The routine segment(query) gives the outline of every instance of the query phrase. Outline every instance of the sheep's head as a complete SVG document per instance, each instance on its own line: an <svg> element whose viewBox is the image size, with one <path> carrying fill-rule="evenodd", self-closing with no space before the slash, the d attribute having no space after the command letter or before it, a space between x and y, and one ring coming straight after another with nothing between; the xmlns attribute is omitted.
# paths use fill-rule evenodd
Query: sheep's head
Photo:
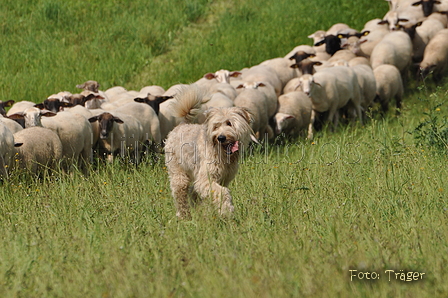
<svg viewBox="0 0 448 298"><path fill-rule="evenodd" d="M50 117L54 116L58 115L57 114L47 110L40 110L39 108L35 107L31 107L22 112L14 114L9 116L9 118L18 121L23 121L23 119L25 123L25 127L42 126L41 119L42 116Z"/></svg>
<svg viewBox="0 0 448 298"><path fill-rule="evenodd" d="M173 96L155 96L148 93L147 97L143 98L134 98L135 103L136 102L145 103L152 107L156 113L158 116L159 114L160 108L160 104L164 102L169 99L173 98Z"/></svg>
<svg viewBox="0 0 448 298"><path fill-rule="evenodd" d="M100 132L100 139L106 139L109 135L113 128L114 123L116 123L120 124L124 123L121 119L111 114L106 112L96 116L89 118L89 122L93 122L97 121L99 122Z"/></svg>

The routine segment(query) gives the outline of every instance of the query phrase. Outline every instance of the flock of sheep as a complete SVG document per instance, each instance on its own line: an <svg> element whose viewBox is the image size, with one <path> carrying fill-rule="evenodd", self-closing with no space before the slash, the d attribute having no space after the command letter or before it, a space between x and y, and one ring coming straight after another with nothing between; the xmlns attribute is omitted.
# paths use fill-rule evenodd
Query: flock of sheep
<svg viewBox="0 0 448 298"><path fill-rule="evenodd" d="M375 19L367 22L362 30L358 31L345 24L335 24L326 31L320 30L308 36L314 40L314 46L299 45L283 57L271 59L254 66L237 71L220 70L206 75L192 85L207 91L202 109L237 106L245 107L252 112L254 119L252 126L254 138L271 140L281 134L295 138L304 132L312 140L315 122L331 123L334 128L340 120L362 122L366 112L378 101L383 113L388 110L390 102L394 99L399 112L403 91L403 83L417 64L421 77L432 75L435 80L440 80L448 67L448 0L389 0L390 9L382 19ZM110 159L119 154L133 157L135 161L145 152L162 150L164 141L170 131L179 124L179 120L173 113L172 107L177 101L176 96L187 84L175 85L166 90L159 86L147 86L138 91L129 91L118 85L102 92L97 81L88 81L75 87L84 90L76 95L66 91L51 95L42 103L5 101L0 103L0 158L1 174L6 176L11 167L27 168L35 174L60 165L65 169L75 166L85 171L94 154ZM205 121L203 113L196 119L200 123Z"/></svg>

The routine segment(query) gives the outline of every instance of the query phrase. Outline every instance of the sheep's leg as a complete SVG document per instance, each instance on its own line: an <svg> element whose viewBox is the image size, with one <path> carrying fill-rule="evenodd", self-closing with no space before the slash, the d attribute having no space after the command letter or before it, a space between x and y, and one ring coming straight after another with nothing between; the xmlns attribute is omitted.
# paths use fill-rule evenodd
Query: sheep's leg
<svg viewBox="0 0 448 298"><path fill-rule="evenodd" d="M308 126L308 134L307 138L308 140L312 140L313 138L313 128L315 120L316 114L315 110L313 108L311 112L310 122Z"/></svg>

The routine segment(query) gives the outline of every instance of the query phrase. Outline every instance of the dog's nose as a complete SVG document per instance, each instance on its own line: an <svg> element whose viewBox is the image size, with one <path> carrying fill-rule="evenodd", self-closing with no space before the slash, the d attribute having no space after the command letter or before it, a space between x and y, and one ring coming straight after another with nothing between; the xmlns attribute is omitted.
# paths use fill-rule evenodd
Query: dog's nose
<svg viewBox="0 0 448 298"><path fill-rule="evenodd" d="M217 139L218 139L218 141L222 143L226 141L226 136L222 135L219 135Z"/></svg>

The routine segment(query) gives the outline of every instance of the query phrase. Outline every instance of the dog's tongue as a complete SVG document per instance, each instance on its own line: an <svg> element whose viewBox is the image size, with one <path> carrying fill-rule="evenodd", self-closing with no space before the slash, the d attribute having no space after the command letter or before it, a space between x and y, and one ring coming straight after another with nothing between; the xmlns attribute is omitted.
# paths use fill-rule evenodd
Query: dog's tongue
<svg viewBox="0 0 448 298"><path fill-rule="evenodd" d="M238 151L239 147L238 141L234 142L236 143L233 143L232 147L230 148L232 153L233 153L237 151Z"/></svg>

